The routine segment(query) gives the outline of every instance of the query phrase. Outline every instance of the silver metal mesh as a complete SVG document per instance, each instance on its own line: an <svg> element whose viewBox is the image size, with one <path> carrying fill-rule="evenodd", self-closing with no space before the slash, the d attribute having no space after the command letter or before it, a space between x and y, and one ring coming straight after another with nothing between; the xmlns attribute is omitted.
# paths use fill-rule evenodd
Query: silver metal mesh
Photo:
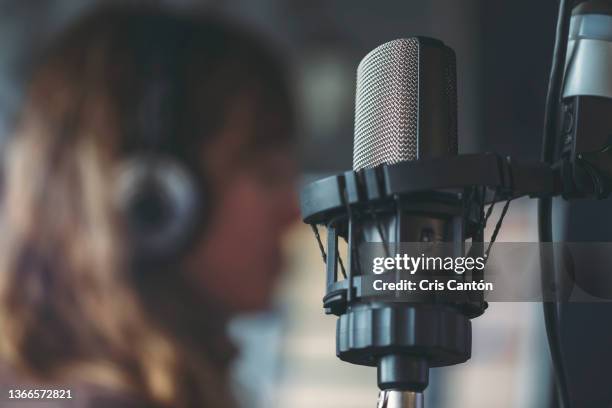
<svg viewBox="0 0 612 408"><path fill-rule="evenodd" d="M457 96L457 76L456 59L453 51L449 48L446 49L446 68L445 73L446 85L445 90L448 103L450 119L449 120L450 127L448 137L449 149L449 153L456 155L458 152L458 141Z"/></svg>
<svg viewBox="0 0 612 408"><path fill-rule="evenodd" d="M353 169L357 170L384 164L389 164L418 159L418 124L419 44L416 38L394 40L384 44L371 51L360 63L357 72L356 111L353 156Z"/></svg>

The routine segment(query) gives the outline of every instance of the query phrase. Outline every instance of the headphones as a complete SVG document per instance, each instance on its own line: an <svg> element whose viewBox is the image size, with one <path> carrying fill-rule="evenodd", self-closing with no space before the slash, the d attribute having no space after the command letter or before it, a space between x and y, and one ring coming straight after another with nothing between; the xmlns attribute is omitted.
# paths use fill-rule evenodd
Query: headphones
<svg viewBox="0 0 612 408"><path fill-rule="evenodd" d="M182 148L172 136L178 105L178 78L172 50L176 48L166 41L157 41L145 47L146 51L141 57L144 69L142 93L137 104L137 119L134 131L136 145L131 155L118 166L115 182L114 198L127 230L132 259L138 262L155 263L176 260L203 227L206 204L203 171L196 171L195 163L187 163L187 154L179 154Z"/></svg>

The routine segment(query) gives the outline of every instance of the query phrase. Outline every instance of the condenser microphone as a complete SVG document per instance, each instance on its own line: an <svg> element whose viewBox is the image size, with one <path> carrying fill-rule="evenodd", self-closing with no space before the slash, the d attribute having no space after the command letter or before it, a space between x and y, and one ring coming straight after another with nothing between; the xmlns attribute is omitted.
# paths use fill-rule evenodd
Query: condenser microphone
<svg viewBox="0 0 612 408"><path fill-rule="evenodd" d="M452 300L435 291L405 294L399 299L392 296L368 296L365 282L374 278L372 270L362 266L368 264L367 254L373 242L383 244L388 255L407 243L445 243L454 256L462 256L465 240L471 232L466 227L464 191L433 190L421 193L394 195L389 199L376 201L358 214L348 213L348 219L340 223L328 223L328 256L337 252L337 238L342 237L348 241L347 279L337 282L336 261L328 262L328 292L324 299L326 311L338 315L336 339L338 358L351 363L378 367L379 407L421 407L424 400L422 393L428 384L429 368L465 362L471 355L471 318L480 315L487 305L476 295L458 294ZM358 66L353 159L353 172L345 174L344 182L348 191L358 191L360 184L376 185L375 176L366 170L409 162L457 156L457 103L455 54L451 49L436 39L415 37L396 40L383 44L367 54ZM398 178L414 178L413 174L397 174ZM471 234L475 241L481 239L481 235ZM471 279L469 272L460 278Z"/></svg>
<svg viewBox="0 0 612 408"><path fill-rule="evenodd" d="M388 42L377 47L364 57L358 66L355 111L355 129L353 153L353 169L357 171L382 165L457 155L457 114L456 61L454 51L438 40L424 37L412 37ZM361 220L361 243L387 241L391 243L412 242L458 242L463 239L462 232L456 229L457 223L446 215L428 211L427 207L434 201L452 202L454 197L441 193L433 192L424 196L414 196L400 203L401 211L379 215L371 220ZM416 211L416 206L425 209Z"/></svg>
<svg viewBox="0 0 612 408"><path fill-rule="evenodd" d="M456 65L454 52L440 41L430 38L414 37L390 41L376 48L364 57L358 66L357 77L353 169L357 171L382 165L457 155L457 124ZM422 406L424 402L422 393L428 384L429 367L458 363L468 358L470 353L471 328L469 319L463 314L437 304L434 296L426 297L422 293L412 299L406 298L399 302L356 302L349 312L340 318L337 334L338 352L341 358L358 363L350 354L363 355L366 349L378 366L378 383L381 390L379 407ZM403 243L426 242L447 242L461 244L463 240L462 221L448 213L448 208L459 209L461 199L454 194L432 193L401 198L392 211L381 211L369 218L360 218L359 233L354 235L352 245L358 253L365 253L370 242L380 242L392 247ZM375 344L378 337L389 339L388 344ZM366 331L361 324L371 319L372 323ZM434 210L441 206L447 210ZM372 271L362 271L365 276Z"/></svg>

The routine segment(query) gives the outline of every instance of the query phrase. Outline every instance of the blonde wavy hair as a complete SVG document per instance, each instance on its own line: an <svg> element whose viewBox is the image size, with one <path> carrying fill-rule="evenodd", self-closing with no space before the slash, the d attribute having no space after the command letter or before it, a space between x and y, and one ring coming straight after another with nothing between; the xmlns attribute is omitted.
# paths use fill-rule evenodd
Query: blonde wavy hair
<svg viewBox="0 0 612 408"><path fill-rule="evenodd" d="M153 34L180 37L175 63L182 82L181 115L173 125L173 142L189 150L196 150L223 127L228 111L236 99L247 94L255 97L258 121L251 130L259 145L276 142L271 135L290 133L272 131L266 117L285 117L289 126L290 100L281 63L251 35L210 18L173 15L162 11L115 8L96 11L66 31L51 47L35 70L19 125L6 150L4 164L3 239L0 256L0 353L12 365L37 379L50 381L79 379L130 394L160 406L185 407L201 406L228 407L233 405L227 382L209 354L187 344L147 307L151 285L141 285L130 265L129 243L123 231L121 216L112 205L113 173L118 163L134 151L135 104L140 79L141 53ZM180 279L180 274L171 271L164 279ZM170 303L174 297L169 288L165 295Z"/></svg>

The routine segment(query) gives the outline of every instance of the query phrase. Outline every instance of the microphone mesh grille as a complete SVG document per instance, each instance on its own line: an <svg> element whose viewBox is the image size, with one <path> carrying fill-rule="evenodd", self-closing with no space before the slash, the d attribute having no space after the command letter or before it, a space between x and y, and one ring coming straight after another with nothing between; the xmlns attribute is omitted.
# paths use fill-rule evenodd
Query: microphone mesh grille
<svg viewBox="0 0 612 408"><path fill-rule="evenodd" d="M449 114L450 118L449 123L450 125L448 137L449 148L449 152L455 156L458 152L458 130L457 107L457 93L456 60L453 52L450 48L446 50L447 54L445 69L445 77L446 81L445 85L445 95L449 104Z"/></svg>
<svg viewBox="0 0 612 408"><path fill-rule="evenodd" d="M418 153L419 43L416 38L395 40L381 45L368 54L360 63L357 72L355 131L353 155L353 170L418 159Z"/></svg>

